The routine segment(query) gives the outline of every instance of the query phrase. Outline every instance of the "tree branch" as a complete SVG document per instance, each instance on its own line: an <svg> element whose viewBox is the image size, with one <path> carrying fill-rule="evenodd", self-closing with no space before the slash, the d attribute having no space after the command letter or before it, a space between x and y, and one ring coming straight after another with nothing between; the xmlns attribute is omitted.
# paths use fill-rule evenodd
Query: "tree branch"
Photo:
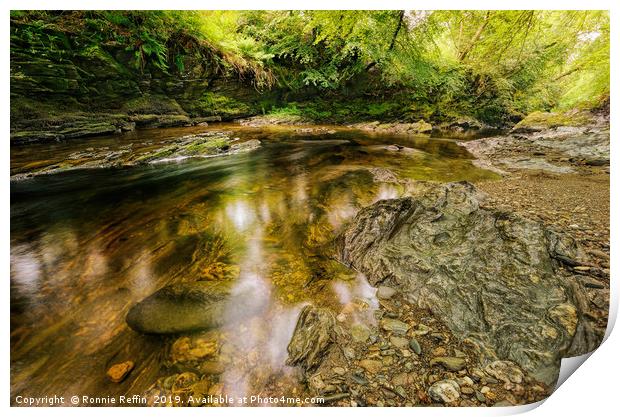
<svg viewBox="0 0 620 417"><path fill-rule="evenodd" d="M474 47L480 38L484 30L488 24L491 11L487 11L487 12L483 21L465 49L459 53L458 60L463 61L471 51Z"/></svg>

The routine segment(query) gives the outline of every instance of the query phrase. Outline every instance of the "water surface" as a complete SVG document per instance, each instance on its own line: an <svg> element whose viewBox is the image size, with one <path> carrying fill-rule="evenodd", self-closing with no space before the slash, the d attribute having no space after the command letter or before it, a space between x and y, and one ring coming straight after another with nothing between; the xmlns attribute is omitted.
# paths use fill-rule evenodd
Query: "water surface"
<svg viewBox="0 0 620 417"><path fill-rule="evenodd" d="M341 311L356 303L360 321L372 321L372 310L377 307L374 291L361 276L329 258L326 248L337 232L361 207L383 198L396 198L402 190L399 185L377 182L368 168L387 168L401 178L438 181L482 181L495 176L472 165L469 155L452 139L375 135L339 128L320 133L292 127L252 128L220 124L213 127L142 130L123 135L16 147L11 150L11 174L62 161L75 151L132 146L155 147L171 138L211 129L224 129L243 139L259 139L263 146L252 152L214 158L178 161L126 168L102 168L75 170L11 182L11 396L142 394L157 378L174 372L169 363L170 345L176 339L139 335L128 328L123 320L130 307L166 284L202 280L229 280L239 297L247 297L249 287L252 299L231 299L225 327L219 335L222 347L216 359L225 370L217 378L231 393L240 394L257 391L279 393L291 388L275 385L273 374L281 381L291 373L284 364L287 344L302 306L307 302ZM137 367L121 385L109 382L104 374L111 364L127 360L135 361ZM266 308L260 317L242 319L235 306L254 302ZM395 152L393 143L403 148Z"/></svg>

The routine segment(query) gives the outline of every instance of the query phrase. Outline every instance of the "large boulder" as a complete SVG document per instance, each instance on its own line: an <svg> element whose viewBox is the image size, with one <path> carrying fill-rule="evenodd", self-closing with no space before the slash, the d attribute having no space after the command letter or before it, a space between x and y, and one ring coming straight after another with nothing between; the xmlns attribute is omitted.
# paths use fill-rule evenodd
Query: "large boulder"
<svg viewBox="0 0 620 417"><path fill-rule="evenodd" d="M452 183L441 185L430 185L419 196L380 201L362 210L338 239L339 256L343 262L366 274L372 286L383 282L402 289L410 301L430 310L449 327L456 336L478 345L483 357L491 361L500 359L513 360L540 382L553 383L557 378L561 356L581 354L595 347L600 339L584 316L583 289L557 272L563 264L575 265L579 263L579 250L574 240L545 228L541 223L526 219L518 215L480 206L480 198L473 185L466 183Z"/></svg>

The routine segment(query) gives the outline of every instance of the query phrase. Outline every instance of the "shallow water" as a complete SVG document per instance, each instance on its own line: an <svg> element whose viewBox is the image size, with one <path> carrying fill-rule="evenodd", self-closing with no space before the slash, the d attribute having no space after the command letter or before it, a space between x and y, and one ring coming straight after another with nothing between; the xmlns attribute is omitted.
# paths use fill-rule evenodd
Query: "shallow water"
<svg viewBox="0 0 620 417"><path fill-rule="evenodd" d="M329 241L359 208L380 199L397 197L402 191L399 185L376 182L367 168L387 168L402 178L439 181L481 181L496 175L472 166L469 155L454 140L372 135L337 127L332 134L320 134L289 127L251 128L221 124L214 127L143 130L124 135L19 147L11 149L11 174L64 160L73 152L93 148L116 148L128 145L155 147L167 139L210 129L224 129L243 139L258 138L263 145L255 151L222 157L121 168L81 169L11 182L11 382L12 402L15 396L141 394L158 378L172 373L167 360L172 339L136 334L123 321L129 307L168 283L202 280L228 280L234 288L221 336L228 346L218 359L224 370L218 380L232 393L241 395L256 390L276 392L286 389L275 385L270 377L278 373L282 381L291 371L284 365L287 344L302 306L306 303L328 306L337 313L353 303L364 306L358 320L371 321L377 299L364 277L329 259ZM122 384L110 383L104 375L110 364L132 359L137 367ZM238 305L259 304L264 312L252 319L240 318ZM399 151L389 150L390 143L405 147Z"/></svg>

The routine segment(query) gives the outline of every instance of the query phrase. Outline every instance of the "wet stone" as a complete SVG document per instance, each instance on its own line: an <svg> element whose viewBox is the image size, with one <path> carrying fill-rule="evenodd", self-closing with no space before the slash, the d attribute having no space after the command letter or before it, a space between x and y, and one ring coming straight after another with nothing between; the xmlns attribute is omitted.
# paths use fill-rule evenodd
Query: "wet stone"
<svg viewBox="0 0 620 417"><path fill-rule="evenodd" d="M119 383L123 381L131 371L134 367L134 361L124 361L126 362L119 363L111 366L107 371L107 375L110 380L115 383Z"/></svg>
<svg viewBox="0 0 620 417"><path fill-rule="evenodd" d="M508 383L516 383L518 384L522 382L524 377L523 373L519 367L515 364L509 361L503 361L499 360L491 363L485 367L485 372L501 381Z"/></svg>
<svg viewBox="0 0 620 417"><path fill-rule="evenodd" d="M351 327L351 335L353 339L357 342L362 343L366 342L369 338L371 333L370 329L366 326L362 324L356 324Z"/></svg>
<svg viewBox="0 0 620 417"><path fill-rule="evenodd" d="M370 359L365 359L360 361L360 366L370 373L374 374L379 372L382 368L383 367L383 363L379 361Z"/></svg>

